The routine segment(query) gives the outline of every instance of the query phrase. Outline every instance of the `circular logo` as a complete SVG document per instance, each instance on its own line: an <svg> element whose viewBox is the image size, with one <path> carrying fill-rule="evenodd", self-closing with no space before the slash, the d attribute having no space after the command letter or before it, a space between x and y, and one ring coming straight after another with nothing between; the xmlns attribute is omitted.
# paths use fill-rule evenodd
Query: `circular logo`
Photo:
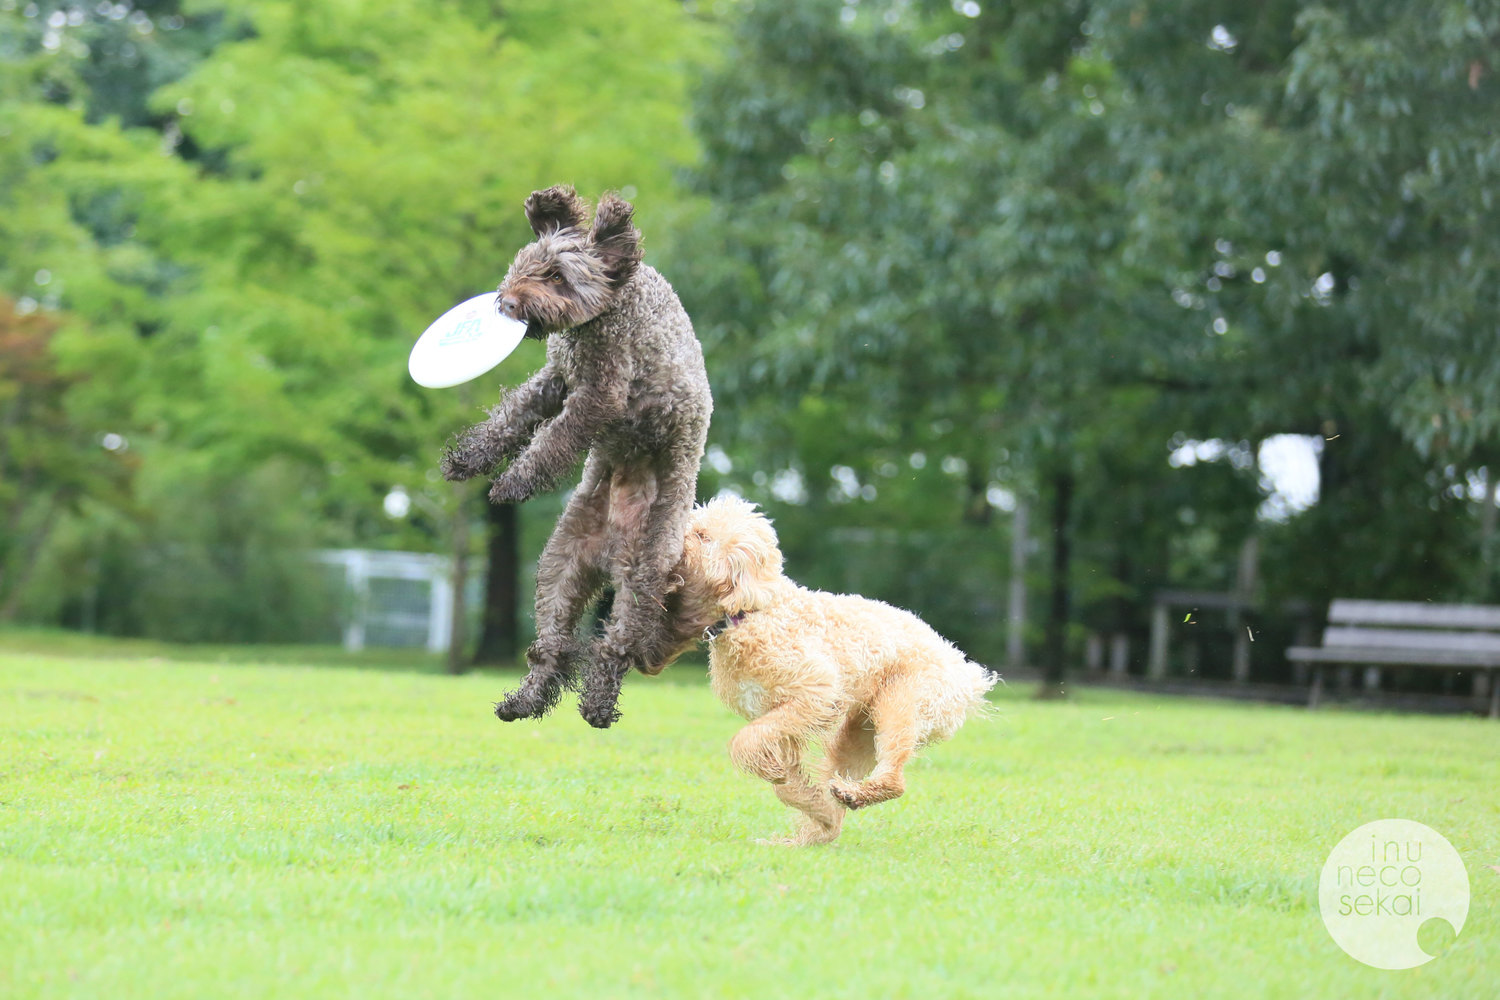
<svg viewBox="0 0 1500 1000"><path fill-rule="evenodd" d="M1433 920L1447 921L1455 937L1462 931L1471 901L1468 875L1460 855L1444 837L1421 823L1400 819L1383 819L1363 825L1346 836L1330 853L1320 876L1319 903L1322 918L1331 936L1346 953L1362 963L1380 969L1399 970L1417 967L1436 957L1423 950L1417 940L1423 925Z"/></svg>

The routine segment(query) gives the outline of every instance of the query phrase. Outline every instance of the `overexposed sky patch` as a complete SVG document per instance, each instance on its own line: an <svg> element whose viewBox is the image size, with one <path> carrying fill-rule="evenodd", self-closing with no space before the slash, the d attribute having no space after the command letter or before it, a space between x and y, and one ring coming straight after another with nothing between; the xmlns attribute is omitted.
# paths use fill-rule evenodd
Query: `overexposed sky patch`
<svg viewBox="0 0 1500 1000"><path fill-rule="evenodd" d="M1325 443L1318 435L1280 434L1263 439L1255 453L1255 465L1259 473L1261 487L1268 493L1257 513L1262 520L1282 521L1313 506L1318 501L1320 482L1318 461ZM1168 454L1168 464L1175 468L1191 466L1201 462L1213 462L1227 459L1238 468L1249 468L1250 452L1243 444L1216 439L1183 441Z"/></svg>
<svg viewBox="0 0 1500 1000"><path fill-rule="evenodd" d="M1257 465L1261 475L1260 484L1269 494L1258 510L1258 515L1262 520L1283 521L1317 503L1320 491L1319 458L1325 445L1324 438L1316 435L1281 434L1266 438L1260 444L1257 455Z"/></svg>

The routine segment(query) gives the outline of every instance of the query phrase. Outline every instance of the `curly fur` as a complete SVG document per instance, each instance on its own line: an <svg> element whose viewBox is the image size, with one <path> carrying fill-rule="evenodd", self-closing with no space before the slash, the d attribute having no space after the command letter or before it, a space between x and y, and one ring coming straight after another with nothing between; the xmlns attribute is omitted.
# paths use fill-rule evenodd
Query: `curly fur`
<svg viewBox="0 0 1500 1000"><path fill-rule="evenodd" d="M642 260L631 204L607 192L586 229L587 206L569 186L533 192L524 208L537 239L519 251L498 290L500 311L527 324L527 335L548 341L547 362L528 382L504 396L486 420L462 433L441 460L443 475L452 480L488 475L510 462L494 480L488 496L496 503L521 502L549 488L587 452L583 475L540 558L536 599L537 641L527 652L529 672L519 688L496 706L501 720L542 716L555 705L564 686L579 684L579 664L588 662L581 681L580 712L590 724L603 728L617 720L620 684L631 665L648 672L667 658L672 639L665 600L669 573L680 558L712 407L702 352L688 317L668 282ZM617 590L611 622L588 651L574 635L584 610L607 582Z"/></svg>
<svg viewBox="0 0 1500 1000"><path fill-rule="evenodd" d="M858 596L830 594L803 588L783 575L781 555L771 522L742 499L724 496L692 511L674 595L675 656L689 648L696 636L719 621L721 630L710 639L710 680L717 697L751 722L731 741L730 756L739 768L773 783L779 799L803 813L802 827L791 843L829 842L839 836L844 812L895 798L904 792L904 765L922 746L948 739L969 715L986 707L985 695L999 678L972 662L912 613ZM827 753L815 779L804 773L803 758L812 743L822 743Z"/></svg>

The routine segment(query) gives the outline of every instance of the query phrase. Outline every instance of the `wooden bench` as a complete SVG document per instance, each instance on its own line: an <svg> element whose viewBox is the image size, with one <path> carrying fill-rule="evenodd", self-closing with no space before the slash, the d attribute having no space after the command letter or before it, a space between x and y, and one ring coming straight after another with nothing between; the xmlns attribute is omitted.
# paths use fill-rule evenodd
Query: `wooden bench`
<svg viewBox="0 0 1500 1000"><path fill-rule="evenodd" d="M1314 665L1308 705L1314 709L1322 698L1324 663L1404 666L1441 669L1470 669L1476 671L1489 670L1489 718L1500 718L1500 607L1340 599L1332 602L1321 646L1296 646L1287 650L1288 659Z"/></svg>

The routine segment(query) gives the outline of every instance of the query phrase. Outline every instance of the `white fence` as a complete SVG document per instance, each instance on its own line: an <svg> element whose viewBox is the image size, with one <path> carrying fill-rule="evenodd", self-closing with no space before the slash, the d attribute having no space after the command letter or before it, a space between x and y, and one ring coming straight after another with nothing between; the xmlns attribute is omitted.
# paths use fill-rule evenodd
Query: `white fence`
<svg viewBox="0 0 1500 1000"><path fill-rule="evenodd" d="M352 549L318 551L317 559L324 564L342 569L347 591L347 613L342 627L344 648L357 651L367 646L390 647L423 647L436 653L448 649L454 605L451 559L430 553ZM476 589L471 579L470 590Z"/></svg>

